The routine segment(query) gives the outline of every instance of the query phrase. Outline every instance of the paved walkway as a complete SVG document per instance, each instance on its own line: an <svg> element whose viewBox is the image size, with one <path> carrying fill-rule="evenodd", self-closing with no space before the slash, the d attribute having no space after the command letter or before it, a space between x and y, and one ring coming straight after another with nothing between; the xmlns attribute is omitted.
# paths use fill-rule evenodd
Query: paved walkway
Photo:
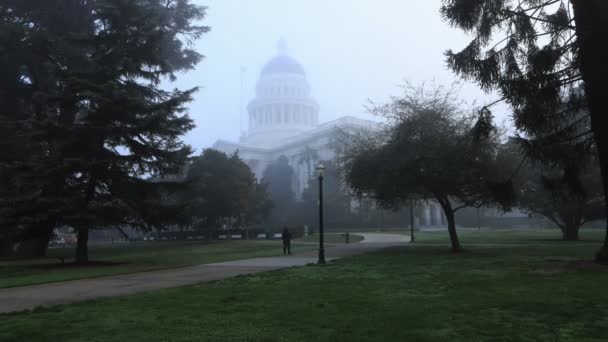
<svg viewBox="0 0 608 342"><path fill-rule="evenodd" d="M289 267L300 266L317 262L317 251L309 251L285 257L272 257L248 259L159 271L155 271L103 277L36 285L4 289L0 289L0 313L28 310L36 307L58 305L116 296L138 293L223 279L240 275L251 274ZM327 261L364 253L380 249L404 244L410 241L408 236L393 234L367 233L356 233L364 236L364 240L360 243L338 245L326 249L326 257Z"/></svg>

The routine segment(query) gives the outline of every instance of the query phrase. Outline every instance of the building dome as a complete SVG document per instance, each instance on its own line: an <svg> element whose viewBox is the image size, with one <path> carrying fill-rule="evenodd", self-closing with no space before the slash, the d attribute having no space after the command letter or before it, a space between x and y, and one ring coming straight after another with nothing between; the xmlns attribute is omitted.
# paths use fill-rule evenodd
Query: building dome
<svg viewBox="0 0 608 342"><path fill-rule="evenodd" d="M256 88L256 97L248 104L249 122L249 127L247 135L243 137L242 143L251 146L269 148L282 144L287 139L316 127L318 123L319 106L310 93L310 87L303 67L293 58L287 55L287 46L285 40L280 40L278 46L278 54L263 66Z"/></svg>
<svg viewBox="0 0 608 342"><path fill-rule="evenodd" d="M305 76L304 70L300 64L294 59L286 55L279 55L270 60L263 68L261 74L262 76L271 74L276 73L291 73L300 75Z"/></svg>

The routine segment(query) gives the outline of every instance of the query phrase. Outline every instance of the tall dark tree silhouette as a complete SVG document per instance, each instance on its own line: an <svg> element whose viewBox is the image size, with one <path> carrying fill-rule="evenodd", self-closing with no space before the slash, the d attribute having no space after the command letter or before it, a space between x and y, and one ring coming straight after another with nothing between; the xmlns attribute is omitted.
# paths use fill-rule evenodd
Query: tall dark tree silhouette
<svg viewBox="0 0 608 342"><path fill-rule="evenodd" d="M152 177L176 173L184 164L192 149L178 139L194 126L184 107L197 89L167 91L160 87L161 80L176 80L176 73L191 69L203 57L192 48L190 43L209 30L197 23L204 17L206 8L194 5L188 0L146 0L136 1L104 0L92 1L60 0L30 1L8 0L0 4L2 59L10 59L8 87L3 89L2 98L10 104L2 107L0 121L3 128L12 130L14 135L1 137L3 145L14 145L16 137L27 137L28 143L24 146L34 153L2 157L2 165L13 184L19 187L18 196L2 200L2 221L21 226L34 223L43 234L49 234L58 224L72 226L78 230L77 262L88 261L87 242L89 228L127 224L146 228L161 225L167 216L155 199L158 188L168 184L146 181ZM11 102L13 92L19 95Z"/></svg>
<svg viewBox="0 0 608 342"><path fill-rule="evenodd" d="M180 202L184 203L186 209L185 216L193 220L192 225L199 228L212 229L218 228L223 223L233 223L238 226L250 223L256 223L268 213L269 207L266 191L266 187L257 183L254 175L248 166L235 154L229 156L222 152L206 148L200 156L194 158L188 169L185 187L182 191L178 192Z"/></svg>
<svg viewBox="0 0 608 342"><path fill-rule="evenodd" d="M599 161L605 199L608 194L608 123L604 115L608 104L603 93L604 84L608 78L608 50L605 45L608 34L608 2L604 0L490 0L444 0L440 13L446 21L472 35L473 39L468 46L458 53L447 51L447 61L450 68L463 77L477 81L482 88L488 91L497 90L513 108L515 126L527 135L523 145L538 156L547 146L577 143L583 145L595 144ZM608 226L607 222L605 243L595 259L604 262L608 261ZM608 214L608 203L604 204Z"/></svg>
<svg viewBox="0 0 608 342"><path fill-rule="evenodd" d="M288 159L284 156L280 156L277 160L269 165L264 171L262 177L262 183L267 185L267 189L269 197L273 204L271 218L276 224L287 225L287 220L295 200L295 195L292 187L292 183L294 176L294 170L289 164Z"/></svg>

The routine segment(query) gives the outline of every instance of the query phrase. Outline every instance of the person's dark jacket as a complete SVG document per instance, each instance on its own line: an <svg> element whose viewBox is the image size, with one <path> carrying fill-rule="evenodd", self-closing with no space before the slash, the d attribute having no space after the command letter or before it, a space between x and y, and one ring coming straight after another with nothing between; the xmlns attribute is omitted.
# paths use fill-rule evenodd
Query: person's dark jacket
<svg viewBox="0 0 608 342"><path fill-rule="evenodd" d="M286 230L282 232L282 239L283 243L287 243L291 241L292 236L290 232Z"/></svg>

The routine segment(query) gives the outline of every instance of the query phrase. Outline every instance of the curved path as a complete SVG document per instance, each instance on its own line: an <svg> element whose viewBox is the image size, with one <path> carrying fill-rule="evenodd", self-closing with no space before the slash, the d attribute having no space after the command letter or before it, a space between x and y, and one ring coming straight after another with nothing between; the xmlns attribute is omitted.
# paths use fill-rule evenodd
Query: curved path
<svg viewBox="0 0 608 342"><path fill-rule="evenodd" d="M12 312L33 309L40 306L50 306L150 291L155 290L194 284L237 276L262 272L284 268L304 265L317 262L317 251L307 251L288 256L247 259L166 270L137 273L60 282L46 284L0 289L0 313ZM393 234L367 233L356 233L363 236L364 240L360 243L342 244L326 248L326 260L329 261L394 246L402 245L410 240L408 236Z"/></svg>
<svg viewBox="0 0 608 342"><path fill-rule="evenodd" d="M409 243L411 238L407 235L396 234L386 233L356 233L354 234L362 236L365 238L360 243L386 243L390 244L395 243Z"/></svg>

